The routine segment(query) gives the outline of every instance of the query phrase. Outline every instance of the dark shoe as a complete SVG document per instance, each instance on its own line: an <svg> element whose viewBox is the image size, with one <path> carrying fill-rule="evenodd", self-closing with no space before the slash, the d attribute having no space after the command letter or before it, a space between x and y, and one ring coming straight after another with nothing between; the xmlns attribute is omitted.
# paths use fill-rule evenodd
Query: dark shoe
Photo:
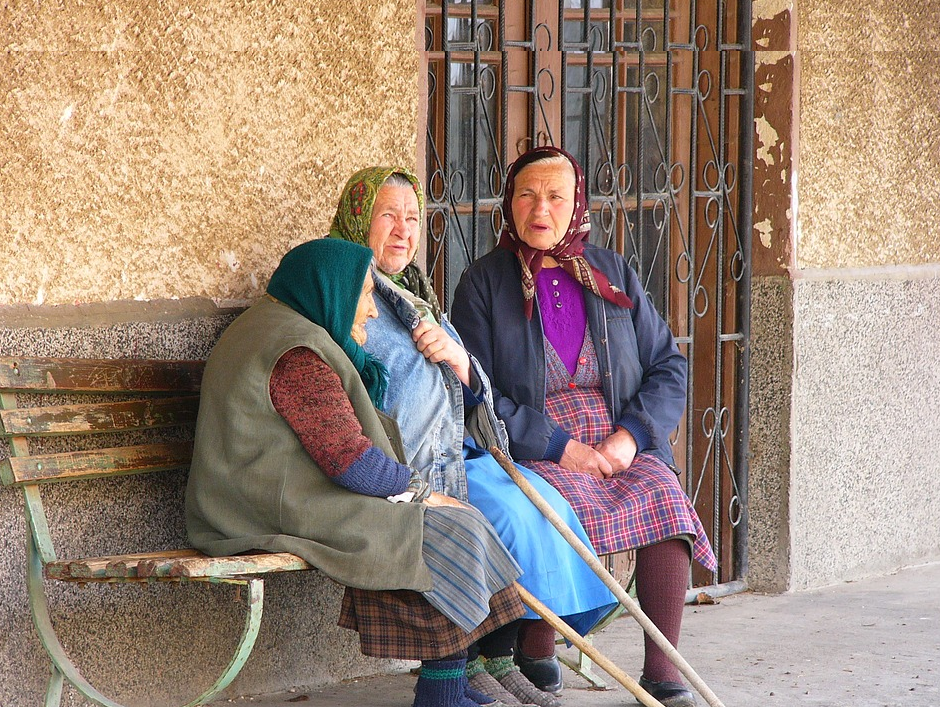
<svg viewBox="0 0 940 707"><path fill-rule="evenodd" d="M521 673L539 690L553 694L557 694L561 692L564 686L561 666L556 655L544 658L530 658L524 655L518 647L514 652L514 661L519 668Z"/></svg>
<svg viewBox="0 0 940 707"><path fill-rule="evenodd" d="M685 687L682 683L667 681L658 682L650 681L643 677L641 677L639 682L640 686L648 692L666 707L695 707L696 701L692 692Z"/></svg>

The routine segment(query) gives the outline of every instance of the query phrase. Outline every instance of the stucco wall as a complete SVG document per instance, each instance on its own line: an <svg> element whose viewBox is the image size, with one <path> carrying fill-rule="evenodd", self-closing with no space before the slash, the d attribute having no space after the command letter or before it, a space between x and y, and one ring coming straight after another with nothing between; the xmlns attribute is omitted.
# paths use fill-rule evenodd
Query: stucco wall
<svg viewBox="0 0 940 707"><path fill-rule="evenodd" d="M940 398L935 326L940 298L940 94L940 66L935 49L940 33L940 5L913 1L848 3L841 0L758 0L754 3L757 58L754 275L752 321L750 513L752 532L749 584L757 589L780 590L805 588L891 571L902 565L940 558L940 545L925 529L940 513L940 496L930 490L940 469L935 401Z"/></svg>
<svg viewBox="0 0 940 707"><path fill-rule="evenodd" d="M803 588L889 571L903 565L940 557L940 542L926 529L935 526L940 504L933 481L940 472L936 402L940 395L940 341L935 328L940 308L940 210L940 63L936 49L940 33L940 5L913 1L848 3L843 0L801 0L798 5L799 103L799 163L796 262L801 271L794 283L793 471L790 491L792 587Z"/></svg>
<svg viewBox="0 0 940 707"><path fill-rule="evenodd" d="M19 303L50 304L201 296L238 303L259 294L280 255L291 246L325 232L343 182L354 169L372 163L415 164L419 90L415 3L381 0L369 3L328 0L282 3L227 0L186 3L96 0L82 3L8 2L0 13L0 225L4 246L0 251L0 305Z"/></svg>
<svg viewBox="0 0 940 707"><path fill-rule="evenodd" d="M791 589L815 587L893 571L899 567L940 558L940 540L936 532L940 503L940 419L937 402L940 397L940 339L935 322L940 321L940 267L929 265L898 278L879 271L851 276L837 271L795 280L794 328L795 374L792 408L792 475L789 501L791 545Z"/></svg>
<svg viewBox="0 0 940 707"><path fill-rule="evenodd" d="M844 0L801 0L798 4L800 79L799 213L797 259L800 268L862 267L940 262L940 57L936 50L940 37L940 3L912 1L851 3Z"/></svg>
<svg viewBox="0 0 940 707"><path fill-rule="evenodd" d="M420 90L416 2L206 0L196 3L91 0L79 3L13 2L0 8L0 336L0 353L18 355L204 357L230 318L217 304L242 304L260 293L281 255L293 245L326 232L342 183L357 167L378 163L416 164ZM84 671L112 698L155 707L186 702L211 683L229 658L245 616L230 587L51 587L55 624ZM317 572L272 578L266 593L266 615L254 653L226 695L254 694L328 682L387 669L390 664L361 657L355 634L335 627L341 589ZM115 505L100 489L84 492L87 512L52 511L66 555L185 545L181 494L184 472L163 479L135 477L111 483L126 501ZM19 492L0 488L0 526L7 549L0 562L0 704L11 707L40 704L50 670L29 618L24 579L25 525ZM85 704L69 689L62 704ZM130 530L129 518L145 518L142 529ZM62 490L50 489L53 505Z"/></svg>
<svg viewBox="0 0 940 707"><path fill-rule="evenodd" d="M789 588L790 574L790 527L789 494L792 453L790 444L793 349L786 343L793 340L793 283L787 277L763 277L753 279L750 340L749 435L748 521L748 586L756 591L779 592Z"/></svg>

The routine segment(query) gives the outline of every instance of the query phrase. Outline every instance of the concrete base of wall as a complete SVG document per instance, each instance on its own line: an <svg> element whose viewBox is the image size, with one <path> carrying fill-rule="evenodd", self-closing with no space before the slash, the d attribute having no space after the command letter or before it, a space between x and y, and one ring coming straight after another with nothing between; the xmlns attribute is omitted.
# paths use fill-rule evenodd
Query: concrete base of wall
<svg viewBox="0 0 940 707"><path fill-rule="evenodd" d="M887 573L900 567L940 559L940 539L934 531L940 510L940 414L940 339L935 330L940 317L940 272L937 268L891 269L867 271L803 272L799 279L759 278L754 280L752 310L750 468L749 587L764 591L798 590Z"/></svg>
<svg viewBox="0 0 940 707"><path fill-rule="evenodd" d="M752 280L750 381L749 398L748 563L747 582L752 590L768 592L781 592L787 589L790 575L789 548L790 404L792 385L792 348L784 342L792 342L793 321L792 308L792 285L788 278L756 278Z"/></svg>
<svg viewBox="0 0 940 707"><path fill-rule="evenodd" d="M48 584L54 620L65 645L87 677L110 698L143 707L164 707L187 702L213 682L229 660L244 621L244 597L237 597L235 588L206 586L90 586L83 588ZM236 312L216 309L209 301L193 300L161 303L116 303L86 307L0 308L0 352L7 355L161 358L205 358ZM296 686L314 686L400 667L403 663L371 660L359 654L357 634L336 627L342 589L319 572L273 577L266 582L265 614L259 639L245 669L224 694L229 697L282 691ZM185 472L104 481L123 499L121 505L112 504L100 484L87 492L85 514L59 511L55 500L65 489L50 486L44 493L60 554L96 555L125 551L186 546L182 500ZM30 619L25 582L25 524L21 494L13 489L0 489L0 528L7 548L0 558L0 628L0 665L0 705L24 707L41 704L50 669ZM70 707L88 704L70 691L62 701Z"/></svg>
<svg viewBox="0 0 940 707"><path fill-rule="evenodd" d="M940 336L936 335L940 312L940 269L926 269L873 271L848 279L845 274L809 276L795 283L795 349L793 451L790 496L792 551L792 589L813 587L890 572L898 567L940 558L940 538L935 531L940 510L940 405Z"/></svg>

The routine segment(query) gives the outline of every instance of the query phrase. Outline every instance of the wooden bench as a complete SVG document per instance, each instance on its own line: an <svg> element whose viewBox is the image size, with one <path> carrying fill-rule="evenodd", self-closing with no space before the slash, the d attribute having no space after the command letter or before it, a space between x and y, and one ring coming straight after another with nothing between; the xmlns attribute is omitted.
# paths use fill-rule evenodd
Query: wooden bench
<svg viewBox="0 0 940 707"><path fill-rule="evenodd" d="M200 382L204 365L202 361L107 360L0 357L0 434L9 439L9 457L0 461L0 479L3 485L22 489L29 530L27 534L27 579L30 607L39 636L53 666L45 701L46 707L59 705L66 680L90 701L105 707L122 707L91 686L72 662L55 633L44 588L46 580L82 583L204 582L248 586L245 625L234 655L219 678L185 707L203 705L228 686L244 666L257 638L263 610L264 577L271 573L313 569L307 562L290 553L263 553L211 558L189 548L98 557L57 557L40 493L43 484L72 482L93 483L95 479L172 470L189 466L192 453L192 435L198 409ZM93 439L108 434L132 438L147 430L160 430L170 441L135 440L125 445L97 449ZM63 451L43 451L59 437Z"/></svg>
<svg viewBox="0 0 940 707"><path fill-rule="evenodd" d="M159 472L188 467L192 453L192 434L198 410L199 388L204 362L127 359L84 359L0 357L0 435L9 439L10 457L0 461L0 479L3 485L22 489L29 532L27 539L27 577L30 606L36 628L53 665L45 706L59 705L65 679L88 699L106 707L122 707L90 685L67 655L54 630L44 589L44 580L84 583L206 582L248 586L246 623L232 659L216 682L185 706L204 705L231 683L245 664L257 638L263 610L264 576L270 573L313 569L307 562L290 553L262 553L212 558L189 548L98 557L57 557L39 489L46 483L83 482L123 475ZM176 433L171 441L150 441L106 448L89 448L88 440L105 435L172 429ZM607 685L595 672L590 658L579 652L574 660L562 656L562 662L600 689ZM632 572L633 552L601 558L617 578L627 587ZM46 447L41 438L63 437L66 451L33 453L29 447ZM598 629L603 628L623 612L616 610ZM54 399L68 397L67 405ZM25 406L19 404L24 397L30 400ZM50 405L42 398L54 398Z"/></svg>

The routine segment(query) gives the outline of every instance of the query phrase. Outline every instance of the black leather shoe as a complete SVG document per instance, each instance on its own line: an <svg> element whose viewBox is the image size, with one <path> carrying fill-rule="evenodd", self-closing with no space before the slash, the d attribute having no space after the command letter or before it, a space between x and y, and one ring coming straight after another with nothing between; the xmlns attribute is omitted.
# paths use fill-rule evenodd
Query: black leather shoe
<svg viewBox="0 0 940 707"><path fill-rule="evenodd" d="M514 661L519 668L521 673L538 689L552 694L559 694L564 687L561 666L556 655L544 658L530 658L524 655L517 647L514 653Z"/></svg>
<svg viewBox="0 0 940 707"><path fill-rule="evenodd" d="M660 682L650 681L643 677L641 677L639 682L640 686L648 692L666 707L695 707L696 701L691 691L686 688L683 684L678 682L664 681Z"/></svg>

